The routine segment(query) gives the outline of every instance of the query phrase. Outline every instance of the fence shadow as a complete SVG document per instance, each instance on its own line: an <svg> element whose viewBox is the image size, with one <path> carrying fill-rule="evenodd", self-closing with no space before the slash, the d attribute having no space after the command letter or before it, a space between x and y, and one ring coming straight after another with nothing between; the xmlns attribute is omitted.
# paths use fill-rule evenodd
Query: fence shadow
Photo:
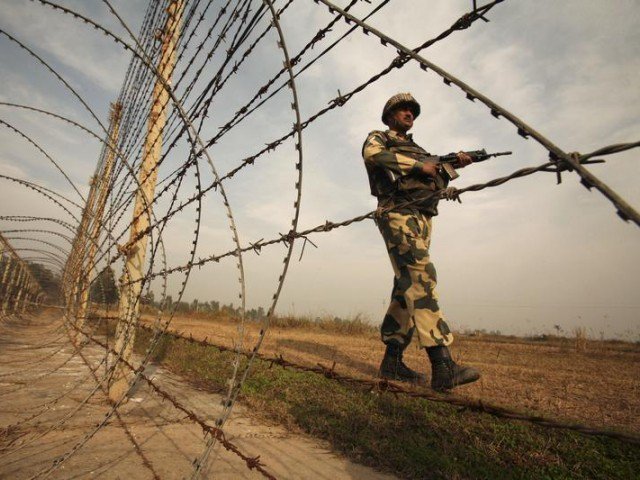
<svg viewBox="0 0 640 480"><path fill-rule="evenodd" d="M277 339L277 347L283 347L320 357L324 360L323 365L330 366L335 362L337 367L341 365L357 371L369 376L376 376L378 372L378 368L368 363L353 359L338 350L337 347L331 345L307 341L288 339Z"/></svg>

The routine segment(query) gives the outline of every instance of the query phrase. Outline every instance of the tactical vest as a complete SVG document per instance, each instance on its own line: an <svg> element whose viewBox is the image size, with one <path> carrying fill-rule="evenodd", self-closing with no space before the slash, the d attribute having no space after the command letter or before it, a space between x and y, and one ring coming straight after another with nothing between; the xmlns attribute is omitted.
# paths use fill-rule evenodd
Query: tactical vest
<svg viewBox="0 0 640 480"><path fill-rule="evenodd" d="M407 175L400 175L387 169L379 167L368 168L371 193L379 199L380 207L394 207L411 201L411 206L397 208L401 212L408 212L416 210L430 216L437 215L438 196L432 194L436 191L447 187L448 183L440 174L435 178L424 174L414 173ZM392 137L385 132L380 132L385 140L385 146L391 152L404 155L417 160L424 161L438 162L439 157L431 155L410 139L404 140Z"/></svg>

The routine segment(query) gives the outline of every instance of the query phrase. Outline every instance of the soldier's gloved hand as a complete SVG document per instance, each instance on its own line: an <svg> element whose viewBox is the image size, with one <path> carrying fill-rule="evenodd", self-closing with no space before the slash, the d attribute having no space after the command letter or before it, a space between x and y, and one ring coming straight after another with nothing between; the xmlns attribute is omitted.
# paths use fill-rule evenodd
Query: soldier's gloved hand
<svg viewBox="0 0 640 480"><path fill-rule="evenodd" d="M456 200L460 203L462 203L459 195L460 195L458 190L454 187L446 187L442 192L442 198L446 199L447 200Z"/></svg>
<svg viewBox="0 0 640 480"><path fill-rule="evenodd" d="M429 162L425 162L422 167L422 173L432 177L436 177L438 173L438 167L436 163Z"/></svg>
<svg viewBox="0 0 640 480"><path fill-rule="evenodd" d="M458 163L457 167L462 168L472 163L473 162L473 158L468 154L464 152L460 151L456 155L458 162Z"/></svg>

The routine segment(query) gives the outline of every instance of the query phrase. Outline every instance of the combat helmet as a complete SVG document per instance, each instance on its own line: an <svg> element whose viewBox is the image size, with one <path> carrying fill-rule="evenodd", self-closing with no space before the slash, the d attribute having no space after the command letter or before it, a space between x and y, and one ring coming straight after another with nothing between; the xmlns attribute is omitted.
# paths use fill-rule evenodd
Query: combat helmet
<svg viewBox="0 0 640 480"><path fill-rule="evenodd" d="M383 123L386 125L388 125L386 118L393 110L400 105L405 104L409 105L414 116L416 119L420 114L420 105L414 98L410 93L398 93L389 99L384 106L381 118Z"/></svg>

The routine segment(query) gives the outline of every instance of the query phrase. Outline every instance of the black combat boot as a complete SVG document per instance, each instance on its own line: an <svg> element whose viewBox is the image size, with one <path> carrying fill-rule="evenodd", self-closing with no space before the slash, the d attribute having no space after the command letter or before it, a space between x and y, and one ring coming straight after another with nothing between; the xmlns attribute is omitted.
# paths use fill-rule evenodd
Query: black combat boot
<svg viewBox="0 0 640 480"><path fill-rule="evenodd" d="M417 383L426 383L426 376L411 369L402 361L403 353L403 349L397 342L387 343L385 355L380 366L380 376L387 379L406 382Z"/></svg>
<svg viewBox="0 0 640 480"><path fill-rule="evenodd" d="M433 390L441 392L449 390L457 386L477 381L480 377L479 371L471 367L462 366L455 363L451 357L449 350L446 346L438 346L426 348L432 367L432 371L431 386Z"/></svg>

